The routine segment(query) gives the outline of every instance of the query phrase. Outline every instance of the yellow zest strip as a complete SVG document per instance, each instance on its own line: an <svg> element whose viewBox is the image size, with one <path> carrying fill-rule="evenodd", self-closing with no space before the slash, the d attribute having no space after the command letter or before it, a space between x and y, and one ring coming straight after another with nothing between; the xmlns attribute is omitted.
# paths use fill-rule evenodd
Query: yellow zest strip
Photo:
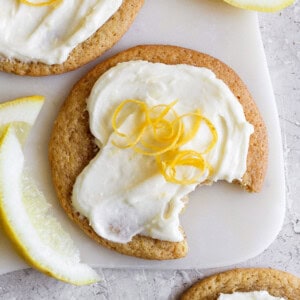
<svg viewBox="0 0 300 300"><path fill-rule="evenodd" d="M216 144L218 139L218 135L216 130L214 126L207 118L203 117L202 119L206 124L210 130L210 131L212 134L212 139L210 143L207 147L208 148L201 153L206 154L211 151Z"/></svg>
<svg viewBox="0 0 300 300"><path fill-rule="evenodd" d="M18 0L22 3L30 6L47 6L55 4L59 4L57 3L63 1L61 0L51 0L43 2L33 2L26 0Z"/></svg>
<svg viewBox="0 0 300 300"><path fill-rule="evenodd" d="M159 147L154 145L148 144L144 141L142 139L141 144L144 146L149 149L143 150L142 148L138 147L134 147L134 150L138 153L145 155L147 155L154 156L162 154L173 149L176 144L182 133L182 128L183 124L180 122L178 122L178 126L176 135L170 138L167 142L168 142L167 146L163 147ZM153 150L157 150L155 151L151 151L151 149Z"/></svg>
<svg viewBox="0 0 300 300"><path fill-rule="evenodd" d="M132 147L137 144L140 140L142 136L144 133L146 127L144 126L139 128L141 129L140 130L136 137L136 139L127 143L127 144L122 145L117 143L114 141L112 141L112 144L116 146L116 147L123 148L123 149Z"/></svg>
<svg viewBox="0 0 300 300"><path fill-rule="evenodd" d="M135 146L134 150L139 153L145 155L155 156L166 152L174 148L178 141L184 130L184 126L176 112L174 111L173 106L178 102L175 101L168 105L158 105L151 108L149 115L149 119L148 130L150 132L147 136L149 143L142 138L141 139L141 144L144 148L136 147ZM157 117L151 117L151 111L154 112L158 108L162 108L165 107L165 108L161 114ZM172 110L174 120L170 121L162 118L166 116ZM165 130L160 135L158 131L162 129ZM164 123L167 126L163 126ZM159 146L156 145L159 144Z"/></svg>
<svg viewBox="0 0 300 300"><path fill-rule="evenodd" d="M152 128L154 137L158 141L164 142L168 141L168 143L174 134L174 128L175 124L164 118L170 111L172 112L175 119L174 121L178 121L178 116L173 107L178 101L177 100L168 105L163 105L165 104L155 106L150 109L149 118L149 124ZM162 128L166 130L166 126L163 126L165 123L170 130L169 134L164 134L161 136L158 135L158 130ZM165 108L159 116L155 118L156 117L152 118L151 116L155 111L155 110L159 108L163 108L164 106ZM179 126L182 127L182 125Z"/></svg>
<svg viewBox="0 0 300 300"><path fill-rule="evenodd" d="M149 109L146 103L139 100L131 99L123 101L115 110L112 117L112 126L116 134L127 141L125 145L119 145L113 142L114 145L120 148L127 148L132 147L134 151L140 154L155 157L157 164L159 170L166 180L170 182L185 185L197 183L199 179L207 169L210 176L213 172L211 165L204 159L203 155L211 151L217 142L218 138L217 132L213 124L201 114L199 110L179 116L173 108L178 101L177 100L169 104L156 105ZM137 125L134 133L129 134L119 131L118 119L126 104L133 104L138 106L139 111L143 114L141 124ZM212 134L212 138L210 142L202 153L191 150L179 150L179 148L194 139L200 127L202 121L206 124ZM199 169L198 174L192 178L178 178L177 173L177 168L181 166ZM193 121L191 127L186 134L183 119L190 117ZM134 134L136 139L131 139Z"/></svg>
<svg viewBox="0 0 300 300"><path fill-rule="evenodd" d="M170 121L163 119L159 121L160 122L155 124L151 124L153 130L153 134L156 140L166 142L164 141L168 141L174 134L174 127ZM160 130L165 130L165 134L160 134L159 136L159 131L162 131ZM167 131L168 133L168 134L166 133Z"/></svg>
<svg viewBox="0 0 300 300"><path fill-rule="evenodd" d="M207 163L201 154L195 151L191 150L185 150L183 151L173 152L168 158L164 160L160 157L157 158L158 167L160 171L167 181L174 183L186 185L191 184L197 183L197 180L203 175L205 171L208 167ZM184 166L191 167L195 168L199 170L198 174L192 178L177 178L176 168L179 166Z"/></svg>
<svg viewBox="0 0 300 300"><path fill-rule="evenodd" d="M168 114L171 109L172 111L175 115L177 118L177 115L174 109L173 108L176 104L179 101L177 100L175 101L174 101L168 105L164 104L162 104L154 106L150 109L150 113L154 113L155 110L159 108L165 108L159 116L155 118L151 118L151 122L155 124L156 123L160 121Z"/></svg>
<svg viewBox="0 0 300 300"><path fill-rule="evenodd" d="M180 117L181 120L186 117L196 117L196 121L194 124L194 125L190 131L186 134L182 135L176 146L179 147L185 144L193 139L197 133L200 127L201 121L203 120L203 116L201 115L199 110L198 110L194 113L190 113L182 115Z"/></svg>
<svg viewBox="0 0 300 300"><path fill-rule="evenodd" d="M127 143L127 145L118 145L114 142L112 143L116 146L120 148L127 148L135 146L140 140L146 128L146 126L148 122L149 117L148 116L148 112L147 105L144 103L140 101L132 99L130 99L123 101L116 109L112 117L112 126L116 134L127 139L128 140L129 139L128 134L123 133L118 130L120 126L120 125L117 124L117 120L121 112L127 104L134 104L138 106L141 111L145 114L145 119L144 123L140 124L140 126L138 126L136 131L137 133L136 139L132 141Z"/></svg>
<svg viewBox="0 0 300 300"><path fill-rule="evenodd" d="M195 121L194 125L190 131L186 134L181 137L176 146L179 147L185 144L193 139L197 133L200 128L201 121L204 121L210 130L210 131L212 135L212 139L208 146L206 148L202 153L202 154L206 154L211 151L217 142L218 138L218 135L216 130L214 126L210 121L210 120L206 118L202 115L201 114L199 110L195 110L197 111L193 113L188 113L180 116L181 120L185 117L195 117L196 119L196 123Z"/></svg>

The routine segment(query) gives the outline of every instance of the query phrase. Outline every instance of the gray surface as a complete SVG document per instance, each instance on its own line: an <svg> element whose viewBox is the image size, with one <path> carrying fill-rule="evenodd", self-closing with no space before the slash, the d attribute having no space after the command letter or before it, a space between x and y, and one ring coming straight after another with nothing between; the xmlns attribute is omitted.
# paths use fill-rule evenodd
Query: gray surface
<svg viewBox="0 0 300 300"><path fill-rule="evenodd" d="M0 276L0 299L175 299L185 289L197 280L209 274L236 267L272 267L288 271L300 276L300 182L299 178L300 160L300 37L300 5L298 1L295 5L279 13L259 15L261 31L277 103L282 131L285 163L286 182L287 214L283 228L275 242L263 253L257 257L241 264L220 269L179 271L116 270L106 269L97 271L106 279L100 283L87 287L76 287L56 281L30 269L16 272Z"/></svg>

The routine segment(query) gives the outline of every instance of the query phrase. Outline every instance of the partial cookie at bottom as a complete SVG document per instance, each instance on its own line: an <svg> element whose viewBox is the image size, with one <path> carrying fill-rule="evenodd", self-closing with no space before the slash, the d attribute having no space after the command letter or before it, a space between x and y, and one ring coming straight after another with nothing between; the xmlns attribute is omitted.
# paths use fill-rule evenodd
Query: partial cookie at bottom
<svg viewBox="0 0 300 300"><path fill-rule="evenodd" d="M196 283L183 294L180 299L183 300L217 300L220 294L220 293L229 294L236 292L267 291L273 296L278 297L282 297L288 300L293 300L300 299L300 279L293 275L279 270L259 268L251 268L249 269L236 269L222 273L217 274L204 279Z"/></svg>

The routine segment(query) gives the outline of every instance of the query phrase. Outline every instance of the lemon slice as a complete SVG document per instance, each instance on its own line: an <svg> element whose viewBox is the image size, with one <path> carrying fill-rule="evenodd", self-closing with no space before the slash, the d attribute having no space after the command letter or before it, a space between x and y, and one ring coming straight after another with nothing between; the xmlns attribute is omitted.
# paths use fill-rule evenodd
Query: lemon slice
<svg viewBox="0 0 300 300"><path fill-rule="evenodd" d="M48 213L49 205L30 179L23 175L24 157L21 144L17 136L13 125L7 125L0 140L0 217L4 229L15 246L24 259L34 267L42 272L55 278L66 282L78 285L90 284L99 281L99 277L95 271L86 264L80 263L79 252L74 245L70 237L61 227L54 217Z"/></svg>
<svg viewBox="0 0 300 300"><path fill-rule="evenodd" d="M234 6L245 9L258 11L265 12L273 12L278 11L294 3L294 0L223 0L226 2Z"/></svg>
<svg viewBox="0 0 300 300"><path fill-rule="evenodd" d="M14 100L5 102L6 103L0 103L0 137L2 132L5 124L14 123L17 135L21 143L24 144L28 135L29 131L31 127L34 123L43 105L44 101L44 97L37 95L27 97L19 98Z"/></svg>

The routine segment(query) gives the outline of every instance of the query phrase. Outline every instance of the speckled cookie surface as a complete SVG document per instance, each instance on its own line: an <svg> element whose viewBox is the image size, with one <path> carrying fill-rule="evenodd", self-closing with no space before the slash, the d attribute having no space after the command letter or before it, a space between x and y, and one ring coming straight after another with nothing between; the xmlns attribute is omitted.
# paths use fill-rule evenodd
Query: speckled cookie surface
<svg viewBox="0 0 300 300"><path fill-rule="evenodd" d="M61 64L48 65L44 63L39 62L25 63L18 60L12 60L4 59L0 60L0 71L3 71L13 73L20 75L41 76L64 73L75 69L95 59L111 48L125 33L131 25L144 2L144 0L124 0L118 11L100 28L89 38L75 47L65 62Z"/></svg>
<svg viewBox="0 0 300 300"><path fill-rule="evenodd" d="M244 176L242 184L249 191L259 191L263 182L267 161L267 140L266 129L255 104L245 86L236 74L227 66L218 60L205 54L187 49L171 46L152 45L154 46L139 46L120 53L100 64L86 75L74 86L68 98L61 109L54 125L49 146L49 157L54 185L61 204L69 216L73 220L92 238L104 246L125 254L150 259L173 259L185 256L187 252L187 241L176 243L156 240L148 237L136 236L130 243L120 244L108 241L98 236L88 224L87 220L82 218L73 210L71 202L72 189L77 177L99 150L95 144L94 139L89 130L88 113L86 109L86 101L94 84L103 73L118 63L133 60L146 60L152 62L160 62L168 64L179 64L183 63L210 68L217 76L225 81L244 107L247 120L255 126L255 132L251 137L247 166L247 171Z"/></svg>
<svg viewBox="0 0 300 300"><path fill-rule="evenodd" d="M234 292L243 292L260 291L264 290L269 292L272 296L285 298L287 300L293 300L300 299L300 279L291 274L282 271L271 269L261 269L237 269L214 275L204 279L195 284L182 295L181 300L216 300L221 293L230 294Z"/></svg>

